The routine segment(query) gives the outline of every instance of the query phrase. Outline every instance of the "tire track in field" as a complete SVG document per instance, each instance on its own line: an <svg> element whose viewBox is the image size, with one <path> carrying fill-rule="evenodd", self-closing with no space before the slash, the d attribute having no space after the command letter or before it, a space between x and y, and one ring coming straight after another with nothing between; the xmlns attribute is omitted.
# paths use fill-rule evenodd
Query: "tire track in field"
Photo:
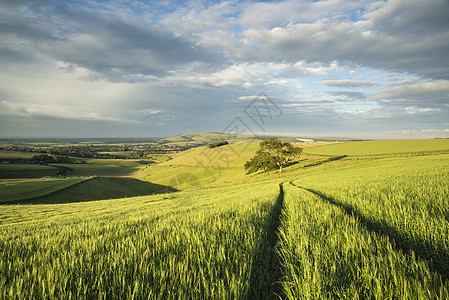
<svg viewBox="0 0 449 300"><path fill-rule="evenodd" d="M439 249L429 242L421 239L417 239L413 240L408 236L402 233L392 226L380 221L371 219L365 216L352 205L348 204L342 203L331 197L324 194L319 191L298 186L291 182L288 182L294 187L305 190L317 196L324 201L336 206L342 210L348 215L358 220L360 224L366 228L369 231L377 234L386 237L395 249L401 251L405 254L409 255L412 250L417 257L427 262L432 270L440 275L445 280L449 280L449 253L443 249Z"/></svg>
<svg viewBox="0 0 449 300"><path fill-rule="evenodd" d="M247 299L280 299L280 295L282 290L281 282L282 276L280 259L276 250L279 239L278 232L281 225L280 215L284 205L284 196L283 183L279 183L279 194L276 202L271 209L269 218L264 225L264 232L265 240L263 240L258 248L253 262L251 268L249 289L248 290Z"/></svg>

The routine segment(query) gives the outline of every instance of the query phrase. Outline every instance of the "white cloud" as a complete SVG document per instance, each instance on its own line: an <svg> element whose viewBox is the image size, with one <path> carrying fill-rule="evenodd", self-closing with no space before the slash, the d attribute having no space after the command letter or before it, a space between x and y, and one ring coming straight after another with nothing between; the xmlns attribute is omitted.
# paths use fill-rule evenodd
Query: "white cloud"
<svg viewBox="0 0 449 300"><path fill-rule="evenodd" d="M432 81L420 83L412 84L405 84L389 88L377 95L375 98L396 99L403 99L420 97L441 96L448 100L449 90L449 80L438 80L436 81Z"/></svg>
<svg viewBox="0 0 449 300"><path fill-rule="evenodd" d="M84 121L82 120L96 121L123 122L123 120L108 116L102 115L96 112L82 111L79 107L61 106L56 106L48 104L35 104L12 102L3 99L0 103L0 114L8 116L31 118L35 117L40 118L46 118L67 119Z"/></svg>
<svg viewBox="0 0 449 300"><path fill-rule="evenodd" d="M447 129L422 129L422 132L429 133L449 133L449 128L445 128Z"/></svg>
<svg viewBox="0 0 449 300"><path fill-rule="evenodd" d="M154 115L164 112L162 111L164 110L154 109L143 109L145 110L141 110L139 111L145 114Z"/></svg>
<svg viewBox="0 0 449 300"><path fill-rule="evenodd" d="M449 71L449 63L446 56L449 51L449 25L447 16L449 12L449 3L443 0L419 1L403 1L395 0L386 2L374 11L368 9L368 13L353 20L349 18L333 19L320 18L309 22L290 23L275 27L250 27L241 34L236 56L248 59L271 60L277 60L281 56L284 60L295 61L304 59L326 63L334 60L353 63L376 68L419 74L436 78L447 78ZM312 4L305 5L312 7L316 4L339 4L345 6L337 1L319 1ZM260 6L274 6L293 5L290 1L273 4L260 4ZM254 18L259 14L255 13Z"/></svg>
<svg viewBox="0 0 449 300"><path fill-rule="evenodd" d="M428 108L409 107L406 107L405 110L407 114L425 114L429 113L442 111L440 109Z"/></svg>
<svg viewBox="0 0 449 300"><path fill-rule="evenodd" d="M100 2L90 1L43 1L22 0L5 2L1 11L2 29L0 33L0 70L1 128L24 134L32 127L14 130L17 124L43 124L42 120L56 120L46 128L55 128L65 133L62 120L69 120L72 127L91 133L90 122L108 122L103 132L123 130L123 123L113 129L109 124L123 120L141 125L139 135L147 135L151 126L157 126L158 136L178 133L179 129L206 131L236 116L235 107L240 108L256 94L264 92L286 111L283 132L288 131L287 127L297 125L321 128L314 131L339 130L343 131L384 127L392 131L413 128L410 124L426 124L426 128L447 128L449 101L449 3L445 0L404 0L370 1L342 0L257 2L233 0L220 2L194 1L171 2L119 1ZM388 119L377 124L373 119L388 115Z"/></svg>
<svg viewBox="0 0 449 300"><path fill-rule="evenodd" d="M239 100L246 101L252 101L259 98L261 96L253 95L251 96L242 96L238 97Z"/></svg>
<svg viewBox="0 0 449 300"><path fill-rule="evenodd" d="M288 24L301 23L312 23L321 20L331 21L342 20L350 18L350 12L355 10L357 15L357 9L362 8L365 1L335 0L328 0L311 2L307 1L302 1L288 0L274 3L266 2L255 3L247 6L242 15L241 22L243 26L256 29L276 27L277 26L284 26Z"/></svg>
<svg viewBox="0 0 449 300"><path fill-rule="evenodd" d="M376 82L367 81L353 80L346 79L332 80L329 79L327 80L322 81L322 84L330 86L343 87L351 87L349 88L358 87L370 87L375 86L380 84Z"/></svg>

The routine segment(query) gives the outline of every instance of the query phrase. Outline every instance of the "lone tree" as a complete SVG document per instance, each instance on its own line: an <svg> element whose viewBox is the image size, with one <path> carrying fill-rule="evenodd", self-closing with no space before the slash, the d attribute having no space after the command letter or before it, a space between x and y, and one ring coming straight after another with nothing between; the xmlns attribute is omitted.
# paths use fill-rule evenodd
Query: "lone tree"
<svg viewBox="0 0 449 300"><path fill-rule="evenodd" d="M247 161L244 166L248 174L261 170L265 172L276 167L279 168L279 173L281 173L284 166L290 162L292 162L295 158L299 157L303 149L295 146L291 143L287 142L283 142L274 137L273 137L266 141L262 141L259 145L259 148L256 153L254 157Z"/></svg>

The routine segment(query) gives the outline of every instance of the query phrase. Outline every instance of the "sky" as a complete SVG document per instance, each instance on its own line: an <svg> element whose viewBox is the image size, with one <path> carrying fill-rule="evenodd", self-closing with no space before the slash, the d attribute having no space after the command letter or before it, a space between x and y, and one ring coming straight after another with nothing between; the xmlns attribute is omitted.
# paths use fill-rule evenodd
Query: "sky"
<svg viewBox="0 0 449 300"><path fill-rule="evenodd" d="M126 0L104 1L82 0L1 0L0 5L0 137L163 137L196 132L229 132L284 135L308 137L331 136L376 139L449 137L449 0L400 0L378 1L351 0L243 1L154 1Z"/></svg>

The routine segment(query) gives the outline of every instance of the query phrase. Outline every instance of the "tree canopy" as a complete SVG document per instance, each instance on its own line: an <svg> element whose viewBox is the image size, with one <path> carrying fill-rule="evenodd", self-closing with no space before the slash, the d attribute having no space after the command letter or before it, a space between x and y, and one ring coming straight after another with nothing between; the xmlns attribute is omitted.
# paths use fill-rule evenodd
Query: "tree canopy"
<svg viewBox="0 0 449 300"><path fill-rule="evenodd" d="M284 166L300 156L303 149L295 146L291 143L287 142L283 142L276 138L272 136L269 140L263 141L259 144L259 148L256 153L254 157L247 161L244 166L248 173L252 173L261 170L265 172L270 169L279 168L279 172L281 173Z"/></svg>

